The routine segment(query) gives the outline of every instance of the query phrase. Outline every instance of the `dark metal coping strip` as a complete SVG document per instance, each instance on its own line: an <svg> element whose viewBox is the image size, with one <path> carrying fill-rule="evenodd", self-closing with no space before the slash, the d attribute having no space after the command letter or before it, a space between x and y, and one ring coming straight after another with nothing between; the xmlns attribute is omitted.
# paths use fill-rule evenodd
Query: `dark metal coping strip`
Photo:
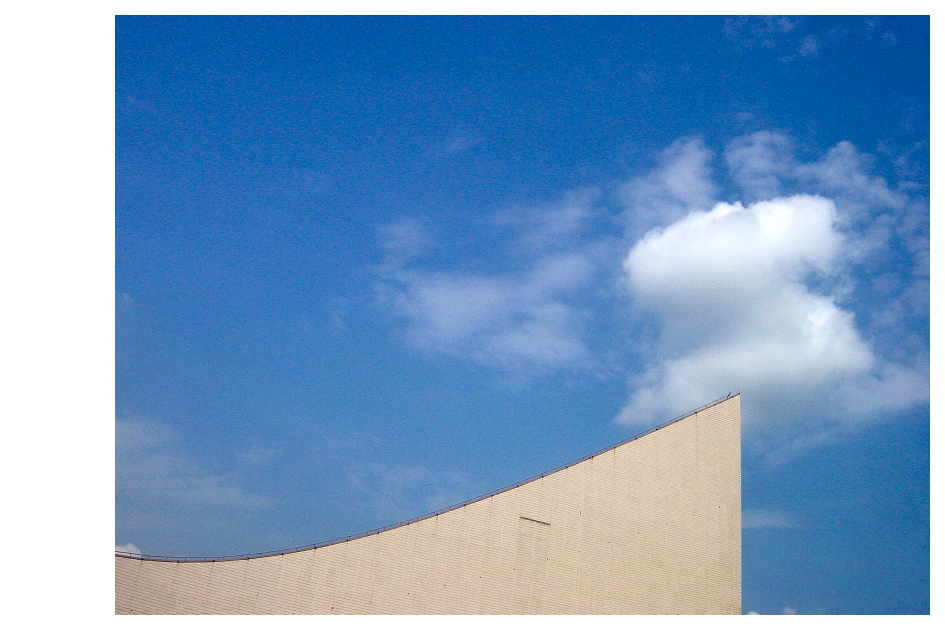
<svg viewBox="0 0 945 630"><path fill-rule="evenodd" d="M452 510L489 498L565 469L615 449L698 413L739 395L739 393L727 395L622 441L524 480L462 502L416 517L356 534L345 536L314 544L266 552L213 557L184 556L184 557L135 554L130 552L116 551L115 556L133 559L167 562L213 562L241 560L275 556L311 550L376 534L443 514Z"/></svg>

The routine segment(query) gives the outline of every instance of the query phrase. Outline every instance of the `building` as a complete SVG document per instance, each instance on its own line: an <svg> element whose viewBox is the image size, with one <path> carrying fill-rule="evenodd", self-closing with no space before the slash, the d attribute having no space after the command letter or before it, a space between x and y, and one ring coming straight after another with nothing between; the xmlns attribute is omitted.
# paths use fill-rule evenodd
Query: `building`
<svg viewBox="0 0 945 630"><path fill-rule="evenodd" d="M153 558L116 553L116 614L741 614L741 526L740 401L735 394L618 445L509 488L400 525L309 548L228 559Z"/></svg>

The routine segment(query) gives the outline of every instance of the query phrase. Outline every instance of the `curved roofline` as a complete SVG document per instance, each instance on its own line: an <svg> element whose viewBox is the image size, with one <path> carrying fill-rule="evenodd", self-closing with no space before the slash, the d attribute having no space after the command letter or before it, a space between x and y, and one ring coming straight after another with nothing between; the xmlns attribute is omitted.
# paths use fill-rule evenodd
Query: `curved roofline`
<svg viewBox="0 0 945 630"><path fill-rule="evenodd" d="M308 545L263 552L223 556L167 556L140 554L122 551L115 551L116 557L163 562L218 562L250 559L277 556L307 551L377 534L400 527L431 518L511 490L583 462L617 448L735 397L741 393L729 394L640 433L634 435L617 443L524 480L447 507L389 525L350 535Z"/></svg>

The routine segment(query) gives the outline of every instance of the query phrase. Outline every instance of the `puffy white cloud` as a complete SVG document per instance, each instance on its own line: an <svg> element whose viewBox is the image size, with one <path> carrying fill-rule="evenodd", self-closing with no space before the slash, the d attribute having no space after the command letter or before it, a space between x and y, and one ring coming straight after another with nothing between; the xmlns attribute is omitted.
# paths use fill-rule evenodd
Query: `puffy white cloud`
<svg viewBox="0 0 945 630"><path fill-rule="evenodd" d="M916 332L928 327L929 284L929 209L926 199L906 194L915 187L908 179L900 182L901 190L892 190L882 178L871 175L872 158L861 153L849 142L840 142L819 159L804 164L795 158L791 141L782 134L765 131L734 140L728 145L725 156L732 180L741 188L740 196L748 202L810 191L832 200L837 208L837 229L844 234L843 256L836 264L847 265L844 274L836 274L845 284L832 287L833 294L847 301L855 311L862 332L884 356L902 362L928 354L927 333Z"/></svg>
<svg viewBox="0 0 945 630"><path fill-rule="evenodd" d="M853 314L838 306L833 296L815 294L803 282L812 273L829 274L844 241L835 227L835 204L814 196L794 196L744 206L720 203L709 212L694 213L666 228L654 230L634 246L626 260L629 283L638 304L658 315L662 328L657 362L648 370L619 418L622 423L648 425L731 391L741 391L751 412L745 415L746 424L774 424L818 414L825 409L865 412L863 401L877 390L888 390L907 404L915 401L915 384L889 366L877 372L878 360L855 326Z"/></svg>
<svg viewBox="0 0 945 630"><path fill-rule="evenodd" d="M928 343L914 322L902 328L905 295L928 303L927 286L901 260L878 273L873 259L900 248L913 252L913 264L923 264L921 207L910 216L903 196L868 174L868 160L847 143L841 143L816 162L802 164L795 160L789 139L773 132L760 132L731 142L724 156L733 180L753 203L718 203L655 226L632 246L624 262L628 286L638 313L654 315L658 332L644 371L630 380L631 394L617 421L630 426L648 426L730 392L741 391L748 437L766 448L780 447L781 455L827 441L838 432L928 400L927 359L897 360L876 350L908 339L911 350ZM872 304L868 288L886 282L886 301ZM663 197L657 194L653 203L642 205L642 215L653 218ZM690 161L684 184L691 189L693 177L707 176ZM679 204L670 201L668 217L678 212ZM805 188L821 194L788 194ZM871 335L865 336L858 321L866 322ZM663 164L655 172L673 172ZM896 331L886 319L901 324Z"/></svg>
<svg viewBox="0 0 945 630"><path fill-rule="evenodd" d="M794 288L808 271L826 271L840 244L840 237L832 228L835 212L832 202L821 198L805 196L753 204L746 209L740 204L718 204L709 212L695 212L666 228L653 230L635 245L624 263L635 296L640 304L658 310L674 330L701 337L711 330L720 333L738 323L736 316L758 305L759 292L766 296L790 283ZM711 310L706 310L706 300L712 304ZM763 318L764 311L755 315Z"/></svg>

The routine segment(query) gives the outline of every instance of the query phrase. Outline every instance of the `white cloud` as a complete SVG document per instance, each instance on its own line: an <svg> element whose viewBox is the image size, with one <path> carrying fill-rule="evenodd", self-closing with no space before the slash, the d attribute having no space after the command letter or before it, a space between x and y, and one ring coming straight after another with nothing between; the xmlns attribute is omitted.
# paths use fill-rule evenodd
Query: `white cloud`
<svg viewBox="0 0 945 630"><path fill-rule="evenodd" d="M654 170L612 187L609 198L596 188L575 189L553 203L508 208L494 217L490 227L505 230L487 244L489 256L472 248L466 259L457 249L434 258L438 244L417 220L398 221L380 231L386 255L375 284L379 301L406 321L405 336L414 347L479 363L516 376L560 370L583 370L605 375L637 358L636 373L629 379L630 395L617 420L630 427L647 427L731 392L741 392L747 441L776 461L928 401L928 208L923 200L894 189L871 172L871 158L842 141L811 162L797 159L791 139L775 131L762 131L730 141L724 153L726 191L715 184L712 152L697 138L683 138L664 151ZM613 298L622 287L630 296L629 320L616 325L622 306ZM465 260L465 271L433 262ZM767 21L764 28L793 29L793 24ZM623 337L607 326L628 326ZM723 191L731 201L718 201Z"/></svg>
<svg viewBox="0 0 945 630"><path fill-rule="evenodd" d="M784 135L769 131L762 131L735 139L726 147L725 160L732 178L748 196L748 201L773 198L785 194L782 188L786 173L793 171L796 167L791 140Z"/></svg>
<svg viewBox="0 0 945 630"><path fill-rule="evenodd" d="M820 50L821 45L819 39L813 35L806 35L802 41L798 51L799 54L804 57L810 57L817 56Z"/></svg>
<svg viewBox="0 0 945 630"><path fill-rule="evenodd" d="M384 269L397 269L420 253L428 245L429 239L420 219L404 217L397 221L390 223L379 228L379 234L382 246L385 251L386 257Z"/></svg>
<svg viewBox="0 0 945 630"><path fill-rule="evenodd" d="M919 329L927 328L928 312L929 207L920 197L912 200L902 191L912 189L913 183L907 179L900 182L901 190L892 190L884 180L871 174L872 159L847 142L840 142L815 161L803 164L795 158L791 141L782 134L764 131L734 140L726 147L725 157L732 179L741 189L741 197L747 202L806 192L832 199L837 209L837 228L845 237L843 256L837 263L849 267L833 279L843 279L845 286L834 285L832 293L857 307L856 314L864 336L871 339L885 356L898 355L898 361L927 354L927 334L915 334ZM910 158L900 156L907 172Z"/></svg>
<svg viewBox="0 0 945 630"><path fill-rule="evenodd" d="M787 41L791 41L795 38L786 35L797 28L799 20L786 17L763 16L726 17L724 31L726 36L740 45L750 48L758 47L765 48L775 48Z"/></svg>
<svg viewBox="0 0 945 630"><path fill-rule="evenodd" d="M239 453L239 459L243 462L252 465L261 465L270 461L276 454L275 450L270 448L256 446Z"/></svg>
<svg viewBox="0 0 945 630"><path fill-rule="evenodd" d="M797 526L793 518L780 511L775 510L751 508L747 508L742 510L742 529L786 529L793 528Z"/></svg>
<svg viewBox="0 0 945 630"><path fill-rule="evenodd" d="M234 541L246 539L247 529L265 515L264 509L275 504L272 500L246 489L241 474L245 468L237 457L220 465L198 457L175 428L167 424L136 418L121 417L116 420L115 482L115 533L118 540L132 540L150 553L160 555L210 555L235 552Z"/></svg>
<svg viewBox="0 0 945 630"><path fill-rule="evenodd" d="M785 615L795 615L798 613L797 612L796 608L790 606L786 606L782 609L782 613Z"/></svg>
<svg viewBox="0 0 945 630"><path fill-rule="evenodd" d="M524 366L560 367L589 359L589 354L581 338L582 318L580 313L566 304L564 297L567 291L585 283L591 272L588 262L577 255L543 260L531 271L522 275L496 276L433 272L401 272L397 278L403 283L402 292L396 296L396 305L400 313L410 319L409 339L419 347L451 354L470 357L479 362L511 369Z"/></svg>
<svg viewBox="0 0 945 630"><path fill-rule="evenodd" d="M413 262L407 252L417 255L429 240L415 222L400 222L383 229L384 249L391 253L379 270L380 279L376 286L380 301L407 321L407 338L416 348L463 358L514 373L588 367L593 358L583 339L589 313L578 305L577 293L591 285L598 271L599 252L592 246L575 245L575 237L593 214L591 206L598 192L588 189L566 194L560 203L537 210L499 213L494 224L511 232L509 260L517 259L519 270L490 273L431 270Z"/></svg>
<svg viewBox="0 0 945 630"><path fill-rule="evenodd" d="M574 247L576 240L596 214L594 205L602 195L600 189L592 187L585 187L566 192L561 199L553 203L544 204L533 207L513 207L497 213L494 222L498 225L519 228L518 242L526 252L540 254L549 251L561 251Z"/></svg>
<svg viewBox="0 0 945 630"><path fill-rule="evenodd" d="M348 467L346 476L349 489L366 508L379 517L392 523L425 514L454 504L468 497L468 488L463 477L453 474L436 474L422 466L390 466L378 463L357 463Z"/></svg>
<svg viewBox="0 0 945 630"><path fill-rule="evenodd" d="M778 62L789 63L805 58L813 58L818 56L826 42L821 38L812 34L804 34L805 29L802 18L793 18L764 16L760 17L726 18L724 33L730 41L747 50L754 49L753 55L766 49L777 56Z"/></svg>
<svg viewBox="0 0 945 630"><path fill-rule="evenodd" d="M472 134L457 133L448 137L437 144L429 147L423 153L424 157L434 161L452 158L455 156L460 155L478 146L482 143L482 138Z"/></svg>
<svg viewBox="0 0 945 630"><path fill-rule="evenodd" d="M814 192L831 198L840 209L843 221L875 219L877 215L888 214L890 210L900 210L905 203L905 197L889 188L883 178L870 176L871 159L857 150L850 142L840 142L819 159L808 163L798 161L790 138L781 133L765 130L734 139L727 146L724 153L725 161L732 179L740 188L746 201L762 200L799 193Z"/></svg>
<svg viewBox="0 0 945 630"><path fill-rule="evenodd" d="M900 313L888 311L907 294L928 303L921 279L910 279L911 271L889 265L884 277L890 299L877 306L863 289L880 281L873 258L890 251L896 234L902 243L921 241L921 207L908 217L904 197L868 173L869 160L848 143L840 143L816 162L802 164L795 160L789 138L772 132L760 132L731 142L725 155L732 179L753 203L719 203L678 216L680 206L659 193L640 206L643 217L658 217L661 204L669 206L664 217L673 217L636 240L625 260L628 285L638 312L655 316L659 332L645 370L630 380L631 394L617 421L630 426L649 426L730 392L741 391L745 426L750 437L767 448L782 448L781 456L831 439L836 432L928 400L927 358L897 362L877 352L877 343L911 338L910 349L927 343L920 331L904 332ZM682 159L684 189L701 189L693 180L707 176L703 164ZM901 325L898 332L887 322L882 330L878 312ZM870 337L864 336L857 319L870 323ZM923 246L914 247L916 264L921 265ZM821 194L788 194L805 188ZM675 172L662 164L656 173Z"/></svg>
<svg viewBox="0 0 945 630"><path fill-rule="evenodd" d="M140 549L135 545L131 543L125 543L127 544L117 545L116 543L115 550L117 552L122 552L137 555L141 555Z"/></svg>
<svg viewBox="0 0 945 630"><path fill-rule="evenodd" d="M458 136L452 138L445 142L441 150L442 155L451 155L462 152L466 150L474 147L479 144L480 140L478 138L466 136Z"/></svg>
<svg viewBox="0 0 945 630"><path fill-rule="evenodd" d="M637 238L655 225L665 225L681 218L691 212L710 208L714 202L716 187L711 181L709 164L712 154L700 139L686 138L676 142L661 155L659 166L647 175L632 179L621 188L620 194L623 204L630 210L626 215L628 235Z"/></svg>
<svg viewBox="0 0 945 630"><path fill-rule="evenodd" d="M270 505L270 500L241 489L233 473L216 474L205 470L183 450L178 432L167 424L137 419L117 419L116 424L116 491L119 503L149 504L153 509L161 510L221 508L234 509L257 509Z"/></svg>
<svg viewBox="0 0 945 630"><path fill-rule="evenodd" d="M828 272L842 241L833 227L835 210L832 202L818 197L800 196L758 203L748 206L719 204L709 212L693 214L663 230L654 230L634 246L625 262L631 288L639 305L658 314L662 325L661 360L644 375L644 383L619 416L625 424L649 424L731 391L745 391L767 416L776 410L781 417L812 411L813 406L827 402L836 384L848 376L868 373L875 360L853 324L852 315L839 308L831 297L813 294L801 282L809 272ZM762 421L748 415L747 422Z"/></svg>
<svg viewBox="0 0 945 630"><path fill-rule="evenodd" d="M847 205L845 212L860 215L865 214L872 218L876 208L901 208L905 202L903 196L889 189L886 182L882 178L869 176L870 158L860 153L850 142L844 141L831 148L823 158L808 164L796 164L796 178L819 184L826 194L840 196ZM863 216L853 216L854 220Z"/></svg>

